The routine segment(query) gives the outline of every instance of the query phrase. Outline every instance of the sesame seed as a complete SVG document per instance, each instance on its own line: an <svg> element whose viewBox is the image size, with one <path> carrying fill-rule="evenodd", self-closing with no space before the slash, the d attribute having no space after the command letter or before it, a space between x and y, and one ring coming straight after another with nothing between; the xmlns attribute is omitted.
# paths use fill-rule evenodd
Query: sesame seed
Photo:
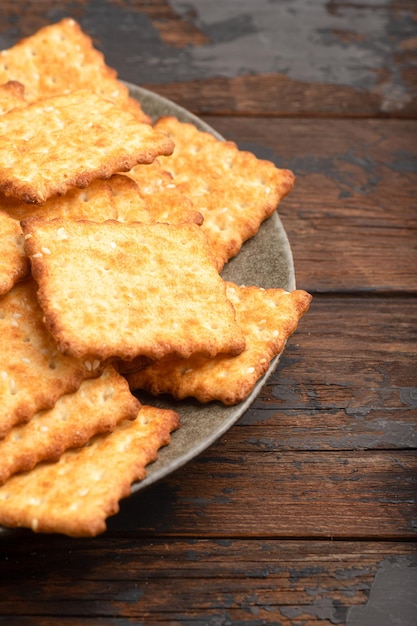
<svg viewBox="0 0 417 626"><path fill-rule="evenodd" d="M51 250L50 249L46 247L42 247L41 249L42 253L47 254L45 255L49 255L51 254Z"/></svg>
<svg viewBox="0 0 417 626"><path fill-rule="evenodd" d="M24 237L25 240L27 240L31 238L32 236L32 234L28 233L30 234L26 234Z"/></svg>
<svg viewBox="0 0 417 626"><path fill-rule="evenodd" d="M42 258L43 256L43 254L39 252L40 253L35 253L32 258L36 259L37 258Z"/></svg>
<svg viewBox="0 0 417 626"><path fill-rule="evenodd" d="M68 235L63 227L60 227L57 231L57 238L61 240L68 239Z"/></svg>
<svg viewBox="0 0 417 626"><path fill-rule="evenodd" d="M253 367L248 367L246 371L247 374L251 374L255 372L255 368Z"/></svg>

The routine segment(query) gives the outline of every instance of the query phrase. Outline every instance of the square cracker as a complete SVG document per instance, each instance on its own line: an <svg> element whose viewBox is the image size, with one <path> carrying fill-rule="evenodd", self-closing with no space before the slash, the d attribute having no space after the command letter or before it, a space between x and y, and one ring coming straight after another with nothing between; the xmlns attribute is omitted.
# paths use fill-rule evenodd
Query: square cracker
<svg viewBox="0 0 417 626"><path fill-rule="evenodd" d="M58 353L56 343L45 327L43 321L43 314L36 297L36 285L31 279L17 284L5 295L0 300L0 396L2 400L0 407L0 437L4 437L13 425L29 421L36 411L52 407L61 395L75 391L85 378L96 376L100 373L100 362L82 362L72 357Z"/></svg>
<svg viewBox="0 0 417 626"><path fill-rule="evenodd" d="M17 281L27 276L30 271L29 261L24 251L23 236L19 222L29 216L35 216L49 219L60 217L67 219L89 219L99 222L111 219L117 219L118 215L116 207L113 201L112 190L106 181L98 180L93 182L85 189L72 189L64 196L50 198L45 204L35 207L18 200L0 194L0 296L8 292Z"/></svg>
<svg viewBox="0 0 417 626"><path fill-rule="evenodd" d="M6 481L11 475L20 471L28 471L41 461L57 461L66 449L83 446L96 434L112 431L122 419L134 419L140 409L140 403L130 392L126 379L118 374L113 367L108 366L99 377L83 381L78 390L71 394L65 394L59 398L53 408L36 413L29 423L16 426L11 429L4 439L0 440L0 484Z"/></svg>
<svg viewBox="0 0 417 626"><path fill-rule="evenodd" d="M142 406L135 420L120 422L111 434L95 437L88 446L66 451L57 463L43 463L36 466L32 471L12 476L0 489L0 524L11 527L24 526L39 532L56 532L74 536L94 536L106 530L106 518L118 512L120 499L130 495L132 482L143 479L146 474L146 465L155 460L160 447L169 443L171 432L179 426L179 415L171 410Z"/></svg>
<svg viewBox="0 0 417 626"><path fill-rule="evenodd" d="M173 149L173 144L166 134L156 131L149 125L138 122L132 114L121 109L86 88L67 95L53 97L39 101L22 109L15 109L0 117L0 190L7 195L12 195L28 203L41 204L52 196L65 194L71 187L85 187L97 178L107 178L119 171L127 171L139 163L151 163L157 155L170 155Z"/></svg>
<svg viewBox="0 0 417 626"><path fill-rule="evenodd" d="M10 48L0 51L0 82L18 81L24 85L26 98L28 102L84 88L92 88L103 97L117 103L123 108L132 111L138 120L150 123L150 118L143 111L139 103L130 96L127 86L118 80L116 71L106 65L103 54L93 46L91 38L83 32L78 23L70 18L65 18L57 23L45 26L32 35L20 41Z"/></svg>
<svg viewBox="0 0 417 626"><path fill-rule="evenodd" d="M237 320L243 330L246 341L246 348L240 355L233 357L219 355L213 359L207 359L200 355L196 355L186 360L166 358L134 373L128 373L127 378L132 389L145 389L154 394L168 393L177 399L193 396L203 403L218 400L227 405L236 404L247 397L260 377L268 370L271 360L283 350L287 340L296 329L300 318L308 309L312 297L304 290L285 291L281 289L263 289L255 286L239 287L232 283L227 283L227 294L235 308Z"/></svg>
<svg viewBox="0 0 417 626"><path fill-rule="evenodd" d="M0 297L8 292L13 286L18 281L25 277L29 271L29 262L24 251L23 242L23 236L19 222L14 219L1 209L1 201L0 204Z"/></svg>
<svg viewBox="0 0 417 626"><path fill-rule="evenodd" d="M221 141L210 134L199 130L192 124L181 122L174 117L167 116L161 119L155 124L155 128L168 134L175 143L174 154L168 159L163 157L159 159L163 168L170 172L178 189L191 199L194 209L202 214L204 218L202 227L208 238L220 270L229 259L238 253L244 241L254 236L258 231L261 223L275 211L280 201L293 188L295 177L291 171L277 168L272 162L258 159L253 153L239 150L235 143Z"/></svg>
<svg viewBox="0 0 417 626"><path fill-rule="evenodd" d="M26 238L25 249L31 261L32 273L39 286L38 299L44 312L45 324L55 339L61 352L84 358L89 354L101 359L113 357L130 360L140 355L154 360L172 353L186 358L197 351L212 356L220 352L236 354L245 349L243 335L235 320L234 310L226 295L225 285L218 273L205 236L200 227L194 224L179 225L106 222L99 224L86 221L69 222L57 219L46 222L34 217L21 223Z"/></svg>

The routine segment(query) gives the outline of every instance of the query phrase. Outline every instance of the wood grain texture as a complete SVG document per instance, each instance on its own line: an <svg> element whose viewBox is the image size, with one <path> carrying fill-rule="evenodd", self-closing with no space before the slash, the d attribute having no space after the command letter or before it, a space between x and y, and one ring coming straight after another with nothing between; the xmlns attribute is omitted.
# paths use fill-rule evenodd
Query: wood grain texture
<svg viewBox="0 0 417 626"><path fill-rule="evenodd" d="M337 85L320 82L314 83L291 79L286 75L278 73L268 73L257 75L244 75L230 78L221 76L164 84L147 81L142 86L179 104L197 115L226 115L274 117L307 116L322 118L415 118L417 111L417 96L414 95L415 71L412 66L405 68L404 73L414 94L400 107L400 111L392 111L389 106L384 104L384 96L373 91L364 90L346 85Z"/></svg>
<svg viewBox="0 0 417 626"><path fill-rule="evenodd" d="M14 0L5 0L0 7L0 48L7 47L46 24L66 16L76 18L123 79L149 87L198 113L279 115L390 116L415 117L417 110L416 49L413 2L373 2L369 0L358 3L320 0L314 3L298 0L276 3L265 0L242 0L238 3L213 3L208 0L192 0L186 3L176 0L103 0L99 3L59 1L27 2L23 14Z"/></svg>
<svg viewBox="0 0 417 626"><path fill-rule="evenodd" d="M385 562L414 564L417 558L414 546L404 543L309 542L308 549L303 541L273 541L265 539L254 541L226 539L222 540L138 540L133 547L130 539L118 538L79 542L35 537L29 552L18 539L0 549L2 563L7 557L8 569L0 593L0 608L4 623L50 625L59 617L59 624L90 623L94 618L94 624L202 624L237 623L242 624L325 625L346 623L351 609L365 606ZM82 602L83 621L78 616ZM67 584L76 578L80 585Z"/></svg>
<svg viewBox="0 0 417 626"><path fill-rule="evenodd" d="M214 118L205 116L206 120L228 139L236 141L241 149L248 149L259 157L273 161L277 166L291 169L297 175L294 189L281 203L278 210L292 245L298 286L312 292L403 292L416 294L415 268L417 264L417 214L415 200L417 177L415 166L417 159L417 126L415 121L389 120L309 120L251 119L224 117Z"/></svg>
<svg viewBox="0 0 417 626"><path fill-rule="evenodd" d="M236 433L244 442L248 436L258 450L267 449L269 444L281 450L327 450L416 449L417 387L416 370L411 366L417 353L417 309L414 299L366 298L337 298L315 297L312 303L309 314L303 318L296 333L289 342L278 367L265 386L254 404L243 417L235 430L258 425L256 432L249 428L245 434Z"/></svg>
<svg viewBox="0 0 417 626"><path fill-rule="evenodd" d="M121 514L108 523L111 531L135 529L138 535L179 535L197 538L203 534L207 537L264 537L295 538L299 537L334 538L415 539L417 510L416 497L416 481L417 459L414 451L389 452L385 451L361 452L279 452L274 450L246 453L233 449L233 442L226 438L227 445L216 444L206 454L140 497L134 497L122 503Z"/></svg>

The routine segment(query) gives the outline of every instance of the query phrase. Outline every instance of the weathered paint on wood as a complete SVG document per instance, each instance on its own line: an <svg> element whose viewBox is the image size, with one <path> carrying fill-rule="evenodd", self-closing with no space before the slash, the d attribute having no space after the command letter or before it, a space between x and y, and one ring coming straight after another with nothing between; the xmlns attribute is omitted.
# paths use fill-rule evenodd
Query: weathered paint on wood
<svg viewBox="0 0 417 626"><path fill-rule="evenodd" d="M152 87L170 97L177 97L181 103L199 112L239 112L265 114L307 113L361 115L415 115L417 111L417 95L415 65L417 44L414 26L414 2L367 1L358 3L319 0L313 3L302 0L289 0L284 3L265 0L214 3L210 0L161 0L152 2L113 0L98 2L27 2L23 10L14 0L3 0L0 7L0 48L6 48L43 25L70 15L77 18L124 80ZM179 83L171 92L168 84Z"/></svg>

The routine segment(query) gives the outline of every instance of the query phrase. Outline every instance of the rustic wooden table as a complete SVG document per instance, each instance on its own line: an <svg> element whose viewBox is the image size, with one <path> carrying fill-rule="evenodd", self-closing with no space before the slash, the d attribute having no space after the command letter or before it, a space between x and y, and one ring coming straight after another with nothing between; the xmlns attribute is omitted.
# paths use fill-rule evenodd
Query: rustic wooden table
<svg viewBox="0 0 417 626"><path fill-rule="evenodd" d="M77 19L121 77L172 99L203 118L230 140L297 173L296 187L278 209L292 247L298 286L314 294L313 303L277 368L246 415L206 452L155 486L124 501L105 534L95 539L79 540L20 531L0 539L0 623L23 625L216 625L241 624L383 626L416 624L417 556L416 552L417 282L416 192L417 188L417 8L415 0L365 0L353 3L342 0L188 0L0 1L0 48L5 48L44 25L69 15Z"/></svg>

